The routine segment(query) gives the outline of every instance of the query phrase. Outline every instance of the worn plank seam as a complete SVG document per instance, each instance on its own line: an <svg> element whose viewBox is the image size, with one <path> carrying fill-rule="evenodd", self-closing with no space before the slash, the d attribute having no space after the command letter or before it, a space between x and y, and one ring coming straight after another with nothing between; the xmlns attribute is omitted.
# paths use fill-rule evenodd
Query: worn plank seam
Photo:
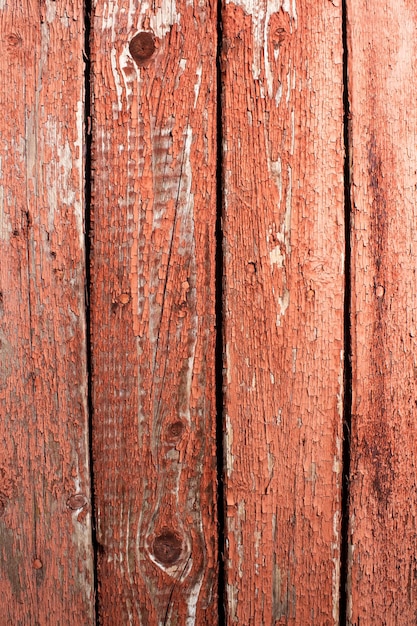
<svg viewBox="0 0 417 626"><path fill-rule="evenodd" d="M91 495L92 535L93 557L93 571L94 609L95 623L99 625L99 605L97 559L98 544L96 533L96 515L92 433L93 419L92 380L91 312L90 304L91 274L91 208L92 186L92 141L91 116L92 72L90 54L92 0L84 0L84 135L84 222L85 254L85 270L86 282L85 286L86 326L86 341L87 385L88 431Z"/></svg>
<svg viewBox="0 0 417 626"><path fill-rule="evenodd" d="M216 60L217 96L217 151L216 174L217 211L216 220L216 268L215 305L216 327L215 363L216 407L217 481L218 541L218 624L226 624L225 603L225 568L224 564L225 544L225 502L224 477L225 465L224 432L225 425L224 412L223 374L224 370L224 318L223 314L224 298L223 288L224 274L223 241L222 221L223 213L223 135L222 112L222 70L221 66L222 38L222 0L218 0L217 11L217 55Z"/></svg>
<svg viewBox="0 0 417 626"><path fill-rule="evenodd" d="M344 177L345 235L345 283L344 306L344 393L343 416L342 485L342 495L341 508L342 518L341 522L340 571L340 588L339 621L340 626L347 624L348 614L348 607L349 543L349 509L350 487L350 438L352 415L352 353L351 330L351 218L352 204L350 188L350 109L348 83L348 46L347 23L347 11L346 0L342 0L343 71L344 147L345 152L344 163Z"/></svg>

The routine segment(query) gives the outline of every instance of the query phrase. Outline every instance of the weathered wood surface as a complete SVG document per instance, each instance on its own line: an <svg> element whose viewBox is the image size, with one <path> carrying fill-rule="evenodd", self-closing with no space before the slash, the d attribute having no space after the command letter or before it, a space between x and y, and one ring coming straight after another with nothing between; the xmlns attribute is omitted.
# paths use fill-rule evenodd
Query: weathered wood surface
<svg viewBox="0 0 417 626"><path fill-rule="evenodd" d="M349 84L351 119L352 266L352 324L353 386L351 458L349 624L415 624L417 612L416 507L417 497L416 450L417 430L416 420L417 254L417 207L416 203L417 167L417 118L416 97L417 71L417 16L415 2L387 0L371 3L360 0L348 0Z"/></svg>
<svg viewBox="0 0 417 626"><path fill-rule="evenodd" d="M0 624L92 624L94 611L90 495L88 452L84 282L83 183L83 45L84 41L83 6L78 0L30 2L0 1L0 102L1 110L0 135L0 404L1 408L0 431Z"/></svg>
<svg viewBox="0 0 417 626"><path fill-rule="evenodd" d="M215 336L214 293L216 192L216 6L205 2L157 2L151 6L120 0L111 4L96 0L92 20L93 129L92 328L94 425L93 438L98 554L99 611L102 624L217 624L217 556L214 355Z"/></svg>
<svg viewBox="0 0 417 626"><path fill-rule="evenodd" d="M339 2L227 2L223 8L223 152L224 174L225 358L226 554L227 614L231 624L338 624L339 589L340 507L343 370L343 277L344 265L342 47L342 14Z"/></svg>

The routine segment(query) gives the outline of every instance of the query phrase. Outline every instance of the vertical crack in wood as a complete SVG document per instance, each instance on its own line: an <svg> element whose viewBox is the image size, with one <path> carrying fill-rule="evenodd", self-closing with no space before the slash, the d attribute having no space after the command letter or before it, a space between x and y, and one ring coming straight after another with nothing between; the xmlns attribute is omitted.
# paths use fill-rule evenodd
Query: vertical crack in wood
<svg viewBox="0 0 417 626"><path fill-rule="evenodd" d="M216 426L217 432L217 472L218 494L217 500L218 526L218 624L226 624L225 607L225 570L224 565L225 543L225 502L224 483L223 479L225 466L224 441L225 422L224 417L223 368L224 338L223 301L223 288L224 272L222 220L223 212L223 137L222 114L222 70L221 65L222 39L222 0L218 0L217 11L217 52L216 65L217 87L217 155L216 187L217 197L216 236L216 288L215 292L216 302L215 308L216 314L216 354L215 358L216 368L216 406L217 422Z"/></svg>
<svg viewBox="0 0 417 626"><path fill-rule="evenodd" d="M349 514L350 482L350 440L352 412L352 354L351 331L351 217L352 205L350 189L350 112L348 74L348 52L347 11L346 0L342 0L343 74L344 89L343 94L344 122L344 146L345 152L344 169L345 207L345 285L344 308L344 398L343 419L342 486L341 546L340 587L339 620L341 626L348 623L348 598L349 590L348 586L349 568Z"/></svg>
<svg viewBox="0 0 417 626"><path fill-rule="evenodd" d="M90 54L92 0L84 0L84 128L84 217L85 259L85 300L86 338L87 392L89 459L91 489L92 541L94 562L93 567L94 615L96 624L99 624L99 602L97 568L97 556L98 546L96 532L96 512L94 492L94 476L92 430L93 420L92 377L91 314L90 306L91 272L91 207L92 185L92 143L91 114L92 72Z"/></svg>

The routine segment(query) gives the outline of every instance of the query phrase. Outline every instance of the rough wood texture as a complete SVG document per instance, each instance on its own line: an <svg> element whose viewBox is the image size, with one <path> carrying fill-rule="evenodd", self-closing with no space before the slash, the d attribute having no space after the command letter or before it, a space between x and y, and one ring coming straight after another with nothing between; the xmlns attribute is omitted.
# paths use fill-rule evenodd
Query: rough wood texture
<svg viewBox="0 0 417 626"><path fill-rule="evenodd" d="M217 624L217 561L214 360L214 263L216 200L216 116L216 7L206 2L162 2L138 5L122 0L110 4L96 0L92 22L93 122L93 229L92 310L95 491L97 507L97 537L99 544L99 601L101 624Z"/></svg>
<svg viewBox="0 0 417 626"><path fill-rule="evenodd" d="M351 121L352 201L352 328L353 384L350 521L350 624L415 624L417 614L416 506L417 494L415 450L417 435L416 417L417 257L417 238L416 234L417 132L416 86L417 82L417 15L415 2L387 0L371 3L361 0L348 0L349 61Z"/></svg>
<svg viewBox="0 0 417 626"><path fill-rule="evenodd" d="M225 327L226 358L225 401L227 615L232 624L338 624L342 397L343 369L343 272L344 228L343 205L342 58L341 7L339 2L248 2L226 3L223 9L224 44L223 70Z"/></svg>
<svg viewBox="0 0 417 626"><path fill-rule="evenodd" d="M0 402L1 408L0 431L0 624L91 624L93 620L93 587L88 452L84 287L83 210L83 7L80 1L6 2L0 1L0 74L1 78L0 167Z"/></svg>

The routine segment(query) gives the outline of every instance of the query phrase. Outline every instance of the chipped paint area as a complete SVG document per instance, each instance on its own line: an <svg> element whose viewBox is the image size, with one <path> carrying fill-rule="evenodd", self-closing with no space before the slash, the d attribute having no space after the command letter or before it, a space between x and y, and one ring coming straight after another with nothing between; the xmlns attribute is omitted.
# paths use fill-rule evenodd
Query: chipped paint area
<svg viewBox="0 0 417 626"><path fill-rule="evenodd" d="M190 588L186 603L187 603L187 612L185 626L196 626L197 608L198 602L202 586L204 574L204 570L201 570L194 585ZM200 531L202 536L203 534L202 523L201 525Z"/></svg>
<svg viewBox="0 0 417 626"><path fill-rule="evenodd" d="M281 251L281 247L282 246L278 245L276 247L271 250L269 254L270 256L270 262L271 266L275 266L279 269L283 268L285 257Z"/></svg>
<svg viewBox="0 0 417 626"><path fill-rule="evenodd" d="M194 102L194 107L196 107L199 94L201 85L202 73L202 66L200 63L196 69L196 73L197 79L194 88L195 97Z"/></svg>
<svg viewBox="0 0 417 626"><path fill-rule="evenodd" d="M108 2L107 9L101 19L101 27L105 30L110 30L111 48L110 56L112 73L117 99L113 113L114 118L126 105L129 109L132 99L134 82L141 82L141 70L132 60L129 50L129 43L134 36L142 30L151 31L157 40L162 41L169 32L174 24L179 24L181 19L181 12L177 10L175 0L168 2L162 2L158 9L151 2L141 2L138 9L138 5L130 1L128 11L120 9L120 2ZM118 32L118 21L122 18L129 36L124 41L124 45L120 46L120 38ZM119 9L124 15L118 15Z"/></svg>
<svg viewBox="0 0 417 626"><path fill-rule="evenodd" d="M240 622L237 614L238 602L239 590L237 586L233 584L227 583L226 588L226 594L228 606L228 614L230 617L231 621L235 623Z"/></svg>
<svg viewBox="0 0 417 626"><path fill-rule="evenodd" d="M343 188L339 184L344 160L328 142L341 130L340 99L340 73L334 79L334 67L328 61L342 33L331 9L298 4L299 16L294 2L231 0L226 4L227 52L224 56L226 105L223 117L223 134L230 151L224 150L225 224L225 343L228 348L225 408L227 430L231 420L234 431L224 445L228 465L235 464L226 481L227 579L228 585L227 609L230 622L277 624L333 623L338 580L339 545L333 527L334 510L339 507L340 486L332 468L337 453L334 439L341 429L335 408L338 389L340 329L343 324L343 273L335 271L343 245ZM322 262L320 272L332 297L326 301L327 292L311 291L304 267L305 259L323 259L323 248L332 271L331 282ZM249 281L239 273L253 259L260 259L259 292L248 292ZM329 38L322 36L323 18L329 10L333 22ZM237 506L245 497L245 519L239 522ZM255 302L264 315L253 315L250 303ZM308 90L308 76L314 76L314 93ZM256 394L251 385L253 371L257 376ZM232 95L243 94L236 107ZM245 558L241 569L239 559L240 548ZM233 605L233 589L238 597L237 607ZM323 175L323 161L330 168Z"/></svg>
<svg viewBox="0 0 417 626"><path fill-rule="evenodd" d="M280 328L282 320L289 306L290 302L290 293L288 289L284 287L283 296L278 296L277 301L278 306L279 310L276 317L276 326Z"/></svg>
<svg viewBox="0 0 417 626"><path fill-rule="evenodd" d="M290 302L290 293L287 287L287 275L285 269L285 263L287 258L291 252L291 225L292 203L292 167L288 163L286 171L285 209L282 222L278 231L272 226L268 230L266 239L269 246L272 240L276 244L269 252L270 267L274 270L281 270L282 282L281 293L276 297L278 308L276 323L277 327L281 326L281 321L287 310ZM268 164L271 177L276 187L278 194L278 210L281 206L284 194L283 192L282 169L281 158L273 162L269 157ZM292 138L292 147L294 142L294 138Z"/></svg>
<svg viewBox="0 0 417 626"><path fill-rule="evenodd" d="M255 0L226 0L228 4L232 3L242 8L246 13L252 17L253 50L252 73L254 80L260 80L263 73L266 79L267 89L269 98L273 98L273 85L274 79L268 47L269 37L269 24L272 16L282 11L288 14L291 19L291 25L297 29L297 12L295 0L264 0L260 3Z"/></svg>
<svg viewBox="0 0 417 626"><path fill-rule="evenodd" d="M333 516L333 533L334 541L332 545L333 556L332 557L333 568L332 575L332 615L335 626L338 624L339 616L340 583L340 514L338 509Z"/></svg>
<svg viewBox="0 0 417 626"><path fill-rule="evenodd" d="M9 215L4 209L4 187L0 185L0 241L8 242L12 231L12 228Z"/></svg>
<svg viewBox="0 0 417 626"><path fill-rule="evenodd" d="M226 463L226 467L227 477L230 478L232 474L233 470L234 462L234 457L232 452L233 448L233 429L232 422L229 415L226 413L225 420L225 443Z"/></svg>

